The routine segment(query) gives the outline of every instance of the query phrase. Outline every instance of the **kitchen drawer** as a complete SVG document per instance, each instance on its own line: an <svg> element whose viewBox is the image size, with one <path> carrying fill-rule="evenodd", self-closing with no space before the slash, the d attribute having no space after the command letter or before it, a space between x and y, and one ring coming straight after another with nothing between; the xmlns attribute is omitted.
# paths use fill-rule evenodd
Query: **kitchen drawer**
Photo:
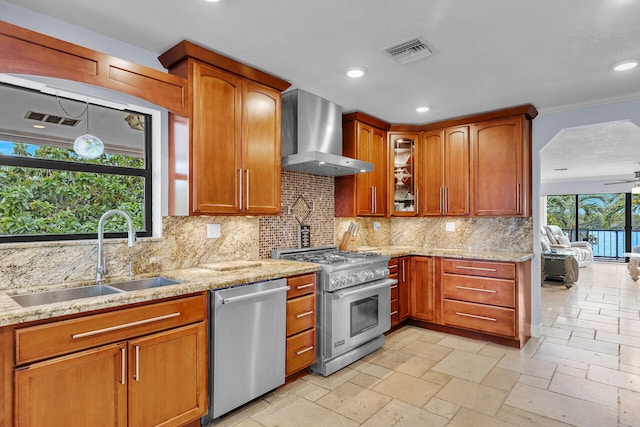
<svg viewBox="0 0 640 427"><path fill-rule="evenodd" d="M491 277L509 279L515 279L516 275L516 267L514 263L509 263L486 261L477 261L458 259L450 259L446 258L442 260L442 269L443 273L458 274L477 276Z"/></svg>
<svg viewBox="0 0 640 427"><path fill-rule="evenodd" d="M316 285L316 273L311 273L313 274L309 274L287 278L287 285L291 288L287 293L287 298L293 298L309 294L315 293Z"/></svg>
<svg viewBox="0 0 640 427"><path fill-rule="evenodd" d="M315 310L316 312L315 294L287 300L287 310L286 331L286 335L290 336L308 329L315 327L316 317Z"/></svg>
<svg viewBox="0 0 640 427"><path fill-rule="evenodd" d="M398 299L399 295L399 288L398 283L394 283L396 284L391 285L391 300L396 299Z"/></svg>
<svg viewBox="0 0 640 427"><path fill-rule="evenodd" d="M286 375L289 375L298 371L315 363L316 357L316 350L315 345L316 337L316 333L315 329L312 329L293 336L287 339L286 350Z"/></svg>
<svg viewBox="0 0 640 427"><path fill-rule="evenodd" d="M451 274L445 273L443 276L443 297L451 299L515 308L516 299L515 284L515 280L489 278Z"/></svg>
<svg viewBox="0 0 640 427"><path fill-rule="evenodd" d="M16 350L16 365L44 359L139 336L196 322L206 319L207 309L206 294L194 296L132 308L126 308L111 312L86 316L74 319L49 323L15 330Z"/></svg>
<svg viewBox="0 0 640 427"><path fill-rule="evenodd" d="M388 267L390 271L390 275L393 274L397 274L398 272L398 267L399 261L398 263L398 258L393 258L389 261L388 266Z"/></svg>
<svg viewBox="0 0 640 427"><path fill-rule="evenodd" d="M506 308L456 301L445 299L443 303L443 324L448 325L455 326L503 336L514 337L516 332L515 317L515 310Z"/></svg>

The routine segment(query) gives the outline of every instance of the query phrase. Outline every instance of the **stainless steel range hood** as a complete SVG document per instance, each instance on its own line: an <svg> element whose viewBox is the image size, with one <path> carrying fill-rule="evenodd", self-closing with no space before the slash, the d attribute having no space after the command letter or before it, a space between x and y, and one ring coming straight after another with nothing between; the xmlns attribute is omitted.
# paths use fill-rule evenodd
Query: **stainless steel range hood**
<svg viewBox="0 0 640 427"><path fill-rule="evenodd" d="M336 104L300 89L296 89L282 94L282 168L311 174L327 176L341 176L373 171L373 164L366 162L342 156L342 107Z"/></svg>

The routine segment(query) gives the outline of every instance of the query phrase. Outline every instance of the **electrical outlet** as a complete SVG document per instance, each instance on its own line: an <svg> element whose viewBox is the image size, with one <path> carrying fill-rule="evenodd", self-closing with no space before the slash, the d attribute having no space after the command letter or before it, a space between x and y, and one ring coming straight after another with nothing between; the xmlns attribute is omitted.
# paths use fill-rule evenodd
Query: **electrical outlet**
<svg viewBox="0 0 640 427"><path fill-rule="evenodd" d="M207 238L220 238L221 236L220 228L220 224L207 224Z"/></svg>
<svg viewBox="0 0 640 427"><path fill-rule="evenodd" d="M373 224L373 230L376 231L380 230L380 222L376 221L374 221Z"/></svg>
<svg viewBox="0 0 640 427"><path fill-rule="evenodd" d="M450 232L454 232L455 230L455 223L453 222L446 222L445 225L445 231Z"/></svg>

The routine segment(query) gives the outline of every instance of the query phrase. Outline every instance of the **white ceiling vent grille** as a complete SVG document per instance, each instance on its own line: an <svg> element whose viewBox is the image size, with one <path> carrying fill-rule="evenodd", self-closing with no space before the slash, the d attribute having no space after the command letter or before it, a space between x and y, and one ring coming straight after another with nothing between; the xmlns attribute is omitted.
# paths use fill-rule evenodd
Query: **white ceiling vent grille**
<svg viewBox="0 0 640 427"><path fill-rule="evenodd" d="M81 120L66 117L30 111L26 111L25 118L28 119L42 122L58 124L61 125L75 127Z"/></svg>
<svg viewBox="0 0 640 427"><path fill-rule="evenodd" d="M420 59L425 58L433 54L433 49L428 46L428 45L424 39L420 37L415 37L388 48L384 50L402 65Z"/></svg>

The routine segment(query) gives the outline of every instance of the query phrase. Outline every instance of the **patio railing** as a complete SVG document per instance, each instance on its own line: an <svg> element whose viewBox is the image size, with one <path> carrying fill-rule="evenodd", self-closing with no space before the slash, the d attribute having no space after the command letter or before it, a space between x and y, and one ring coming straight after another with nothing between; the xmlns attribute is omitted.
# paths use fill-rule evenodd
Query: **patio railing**
<svg viewBox="0 0 640 427"><path fill-rule="evenodd" d="M593 241L592 245L595 257L614 259L624 259L623 253L625 252L625 230L600 230L588 229L588 235L592 236ZM640 245L640 230L631 232L631 248ZM580 234L584 234L584 230L580 230Z"/></svg>

